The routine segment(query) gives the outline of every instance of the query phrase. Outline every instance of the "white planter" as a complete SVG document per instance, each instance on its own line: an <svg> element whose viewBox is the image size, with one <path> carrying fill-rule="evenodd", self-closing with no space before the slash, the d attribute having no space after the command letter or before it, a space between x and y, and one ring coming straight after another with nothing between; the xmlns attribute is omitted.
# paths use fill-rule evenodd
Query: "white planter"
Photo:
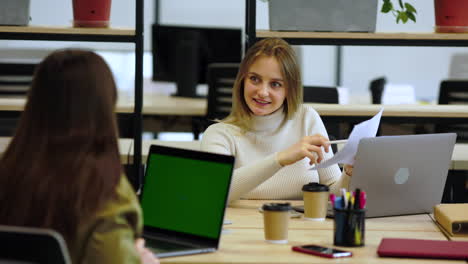
<svg viewBox="0 0 468 264"><path fill-rule="evenodd" d="M0 0L0 25L28 25L30 17L29 9L30 5L30 0Z"/></svg>
<svg viewBox="0 0 468 264"><path fill-rule="evenodd" d="M270 30L287 31L329 31L362 32L374 32L376 24L378 0L269 0L269 20Z"/></svg>

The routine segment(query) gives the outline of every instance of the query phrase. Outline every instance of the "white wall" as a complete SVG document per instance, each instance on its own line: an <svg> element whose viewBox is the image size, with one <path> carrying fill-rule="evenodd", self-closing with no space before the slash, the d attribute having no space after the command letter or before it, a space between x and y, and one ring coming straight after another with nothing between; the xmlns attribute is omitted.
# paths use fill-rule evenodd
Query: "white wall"
<svg viewBox="0 0 468 264"><path fill-rule="evenodd" d="M439 81L447 77L451 57L455 52L459 53L468 52L468 48L422 47L349 47L343 47L342 68L342 81L344 86L349 88L351 95L368 95L368 84L371 79L384 75L390 83L406 83L415 86L417 98L433 100L437 97ZM211 25L243 28L245 21L245 0L160 0L160 22L164 24L178 24ZM113 58L112 53L104 52L106 59L112 60L113 70L126 86L131 84L132 76L123 76L133 71L128 68L133 66L132 44L86 43L24 41L4 41L0 42L0 59L6 55L5 49L26 49L37 48L52 49L60 47L80 46L109 51L125 51L118 53L124 58ZM335 85L335 46L301 46L303 74L304 83L310 85ZM397 24L391 15L378 13L376 32L433 32L434 20L433 1L426 0L422 1L408 0L418 9L417 23ZM31 0L31 25L71 25L72 17L71 0ZM135 2L131 0L113 0L111 14L111 25L117 27L134 27L135 13ZM154 0L145 0L145 49L147 53L145 60L145 76L149 77L151 73L150 43L151 35L150 27L153 22L154 10ZM267 2L257 1L257 29L268 29L268 13ZM378 0L380 9L382 1Z"/></svg>
<svg viewBox="0 0 468 264"><path fill-rule="evenodd" d="M343 47L343 62L342 66L343 72L343 85L350 88L353 93L358 94L364 94L368 92L368 84L371 79L382 76L386 76L388 82L400 84L411 84L415 88L417 100L436 100L438 96L439 84L442 79L448 78L449 67L451 58L455 53L468 53L468 48L430 47L348 47ZM415 6L418 12L417 17L417 24L411 21L406 24L396 24L394 17L389 14L378 13L376 31L381 32L434 32L434 1L407 0ZM383 1L379 0L379 11Z"/></svg>

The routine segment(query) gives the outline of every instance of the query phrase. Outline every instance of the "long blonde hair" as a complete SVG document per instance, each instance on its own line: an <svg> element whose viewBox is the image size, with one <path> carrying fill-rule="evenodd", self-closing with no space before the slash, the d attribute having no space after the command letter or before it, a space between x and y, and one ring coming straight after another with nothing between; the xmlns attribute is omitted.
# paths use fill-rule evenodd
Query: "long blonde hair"
<svg viewBox="0 0 468 264"><path fill-rule="evenodd" d="M291 46L285 40L278 38L267 38L255 43L247 52L241 63L234 85L232 99L233 103L231 113L222 121L240 127L243 131L251 129L252 114L247 104L244 99L244 81L251 66L257 59L263 56L274 57L280 65L287 91L285 101L283 105L283 110L287 119L291 119L298 109L303 100L303 94L300 70L295 53Z"/></svg>

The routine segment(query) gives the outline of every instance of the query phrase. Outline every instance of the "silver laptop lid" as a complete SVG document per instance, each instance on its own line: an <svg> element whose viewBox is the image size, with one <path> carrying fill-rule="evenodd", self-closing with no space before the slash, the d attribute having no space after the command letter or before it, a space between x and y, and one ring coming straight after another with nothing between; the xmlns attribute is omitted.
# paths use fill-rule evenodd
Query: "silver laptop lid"
<svg viewBox="0 0 468 264"><path fill-rule="evenodd" d="M440 204L456 138L456 133L439 134L408 135L402 136L388 136L362 139L359 144L350 185L351 190L358 188L367 192L366 216L370 217L427 213L432 212L433 205Z"/></svg>

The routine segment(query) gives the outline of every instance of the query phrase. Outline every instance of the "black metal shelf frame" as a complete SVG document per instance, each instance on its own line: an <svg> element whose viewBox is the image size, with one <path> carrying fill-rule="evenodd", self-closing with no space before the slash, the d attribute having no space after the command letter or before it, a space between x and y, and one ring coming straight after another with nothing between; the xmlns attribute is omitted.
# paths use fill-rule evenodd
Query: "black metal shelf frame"
<svg viewBox="0 0 468 264"><path fill-rule="evenodd" d="M141 170L142 158L142 128L143 84L143 43L144 0L136 0L135 21L135 35L115 35L83 34L69 33L71 34L53 33L7 32L0 32L0 39L7 40L27 40L50 41L74 41L97 42L113 42L134 43L135 47L135 75L134 82L135 86L134 91L135 104L133 113L127 114L133 116L133 127L134 149L132 175L137 182L135 186L138 190L142 183L143 171Z"/></svg>

